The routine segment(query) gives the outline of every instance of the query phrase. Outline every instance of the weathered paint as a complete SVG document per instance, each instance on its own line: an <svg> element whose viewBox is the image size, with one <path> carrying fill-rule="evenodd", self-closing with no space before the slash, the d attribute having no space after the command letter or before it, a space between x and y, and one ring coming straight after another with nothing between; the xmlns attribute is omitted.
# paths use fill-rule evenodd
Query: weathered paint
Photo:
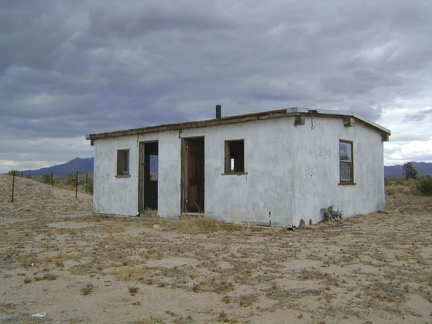
<svg viewBox="0 0 432 324"><path fill-rule="evenodd" d="M382 133L359 121L354 127L345 127L342 118L305 116L305 125L294 126L295 115L281 118L251 121L235 124L222 124L205 127L108 138L95 140L94 213L138 216L139 142L159 141L159 161L158 214L162 217L175 217L181 214L181 138L203 136L205 141L205 214L229 222L247 221L282 226L298 226L301 220L315 223L322 220L321 209L333 205L342 210L345 216L376 211L383 208L385 202ZM224 174L225 140L244 139L245 151L245 174ZM339 185L339 140L353 141L354 151L354 185ZM130 149L130 178L116 178L116 152L120 149Z"/></svg>

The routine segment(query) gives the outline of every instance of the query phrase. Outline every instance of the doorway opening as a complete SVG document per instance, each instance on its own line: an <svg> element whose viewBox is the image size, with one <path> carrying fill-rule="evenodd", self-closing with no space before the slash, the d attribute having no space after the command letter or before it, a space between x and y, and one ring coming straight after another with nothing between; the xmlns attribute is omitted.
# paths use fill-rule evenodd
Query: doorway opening
<svg viewBox="0 0 432 324"><path fill-rule="evenodd" d="M204 213L205 209L205 195L204 190L205 180L204 137L195 137L193 138L185 138L182 142L182 212L187 213Z"/></svg>
<svg viewBox="0 0 432 324"><path fill-rule="evenodd" d="M139 180L140 184L139 189L139 207L140 213L148 209L153 209L157 210L158 206L158 178L159 174L158 151L158 142L150 142L146 143L140 143L140 165Z"/></svg>

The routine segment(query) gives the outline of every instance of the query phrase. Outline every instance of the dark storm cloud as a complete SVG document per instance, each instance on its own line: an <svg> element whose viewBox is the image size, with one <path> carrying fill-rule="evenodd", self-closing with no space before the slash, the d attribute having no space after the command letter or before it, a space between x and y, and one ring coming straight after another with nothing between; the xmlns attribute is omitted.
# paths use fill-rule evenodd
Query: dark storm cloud
<svg viewBox="0 0 432 324"><path fill-rule="evenodd" d="M223 115L228 115L296 106L348 110L377 122L401 99L411 102L431 102L423 98L431 89L432 27L432 4L427 1L235 1L203 1L193 0L171 1L74 1L34 0L25 2L15 1L1 1L0 9L0 151L7 146L6 140L40 140L55 138L61 141L73 138L82 138L84 134L213 117L215 104L223 104ZM0 160L22 160L16 153L1 154ZM406 112L405 120L420 120L426 116ZM28 146L20 147L23 152L32 151ZM431 134L418 134L426 139Z"/></svg>
<svg viewBox="0 0 432 324"><path fill-rule="evenodd" d="M405 115L404 118L405 121L423 121L426 119L432 119L432 108L429 108L429 109L417 111L416 113L412 114Z"/></svg>
<svg viewBox="0 0 432 324"><path fill-rule="evenodd" d="M179 2L152 2L145 1L136 3L131 6L129 2L120 3L120 2L115 3L111 6L106 6L104 2L90 9L89 14L91 28L94 34L99 37L139 38L148 33L167 30L177 29L195 31L203 31L211 29L221 29L229 27L229 21L218 15L217 10L211 3L177 1Z"/></svg>

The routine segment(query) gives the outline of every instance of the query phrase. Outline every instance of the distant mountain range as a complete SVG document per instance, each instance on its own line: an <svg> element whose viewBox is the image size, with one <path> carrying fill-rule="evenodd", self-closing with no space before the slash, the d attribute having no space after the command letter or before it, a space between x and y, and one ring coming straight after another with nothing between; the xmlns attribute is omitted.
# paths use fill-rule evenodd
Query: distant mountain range
<svg viewBox="0 0 432 324"><path fill-rule="evenodd" d="M74 174L78 171L80 173L93 172L94 168L94 158L77 158L66 163L50 167L44 168L37 170L29 170L23 171L24 175L41 175L53 172L53 174L58 175ZM402 165L394 165L392 166L384 166L384 173L385 177L404 178L403 172ZM432 163L416 162L412 162L415 168L418 172L418 177L422 177L428 175L432 176Z"/></svg>
<svg viewBox="0 0 432 324"><path fill-rule="evenodd" d="M43 168L36 170L31 170L19 171L24 173L22 174L25 176L29 175L34 176L53 173L55 175L61 175L74 174L78 171L80 173L93 172L94 168L94 158L76 158L72 160L63 164L57 165L50 167Z"/></svg>
<svg viewBox="0 0 432 324"><path fill-rule="evenodd" d="M386 166L384 167L384 171L385 177L402 178L404 177L403 165L395 165L391 166ZM432 163L416 162L412 162L413 165L418 172L417 176L420 177L426 176L428 175L432 176Z"/></svg>

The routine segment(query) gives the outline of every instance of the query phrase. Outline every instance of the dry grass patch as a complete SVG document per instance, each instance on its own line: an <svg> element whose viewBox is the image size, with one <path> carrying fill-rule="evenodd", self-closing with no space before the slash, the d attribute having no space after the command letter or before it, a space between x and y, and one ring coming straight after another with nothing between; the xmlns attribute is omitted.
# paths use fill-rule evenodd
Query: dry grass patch
<svg viewBox="0 0 432 324"><path fill-rule="evenodd" d="M85 296L89 295L93 292L94 288L95 288L93 284L87 284L85 287L81 288L81 295Z"/></svg>
<svg viewBox="0 0 432 324"><path fill-rule="evenodd" d="M138 323L169 323L256 322L285 320L310 322L380 322L385 318L388 322L407 323L430 322L432 302L432 244L429 236L432 231L432 197L408 196L402 191L387 197L388 203L385 212L344 219L343 226L334 227L329 224L319 224L292 231L286 229L227 224L208 217L184 217L178 220L159 219L153 210L153 216L128 218L100 216L83 217L75 200L65 196L55 203L52 199L57 195L44 187L40 191L44 196L25 205L4 203L0 204L0 284L5 297L0 306L0 312L10 313L15 322L23 322L29 317L28 304L37 311L46 305L52 305L45 320L52 322L122 322L125 313ZM93 294L98 289L98 298L69 298L79 292L84 296ZM36 199L36 185L29 194L30 199ZM80 216L63 216L71 210Z"/></svg>
<svg viewBox="0 0 432 324"><path fill-rule="evenodd" d="M57 279L57 275L49 273L46 273L41 276L35 276L32 278L36 281L41 281L45 280L52 281Z"/></svg>
<svg viewBox="0 0 432 324"><path fill-rule="evenodd" d="M133 324L161 324L166 322L164 320L160 318L156 318L152 316L151 316L144 318L140 320L133 321Z"/></svg>
<svg viewBox="0 0 432 324"><path fill-rule="evenodd" d="M145 220L147 226L162 231L162 230L175 231L188 234L213 234L221 231L245 233L261 232L263 227L257 226L253 226L246 223L236 224L223 222L209 216L190 216L182 214L178 220L170 219L164 219L156 217L150 217Z"/></svg>
<svg viewBox="0 0 432 324"><path fill-rule="evenodd" d="M143 269L137 268L133 266L132 266L124 265L126 266L121 266L113 269L112 272L114 274L119 278L125 280L135 279L140 277L141 276L142 276L147 272Z"/></svg>
<svg viewBox="0 0 432 324"><path fill-rule="evenodd" d="M255 294L250 294L248 295L243 295L238 297L237 299L237 303L238 303L240 307L250 307L258 298L259 297Z"/></svg>
<svg viewBox="0 0 432 324"><path fill-rule="evenodd" d="M200 292L198 291L207 292L214 292L218 294L227 292L235 290L234 289L234 284L230 281L218 278L209 278L209 279L202 281L198 284L193 286L192 290L195 292Z"/></svg>
<svg viewBox="0 0 432 324"><path fill-rule="evenodd" d="M131 296L135 296L136 294L139 290L139 288L135 286L129 286L128 289L129 293Z"/></svg>

